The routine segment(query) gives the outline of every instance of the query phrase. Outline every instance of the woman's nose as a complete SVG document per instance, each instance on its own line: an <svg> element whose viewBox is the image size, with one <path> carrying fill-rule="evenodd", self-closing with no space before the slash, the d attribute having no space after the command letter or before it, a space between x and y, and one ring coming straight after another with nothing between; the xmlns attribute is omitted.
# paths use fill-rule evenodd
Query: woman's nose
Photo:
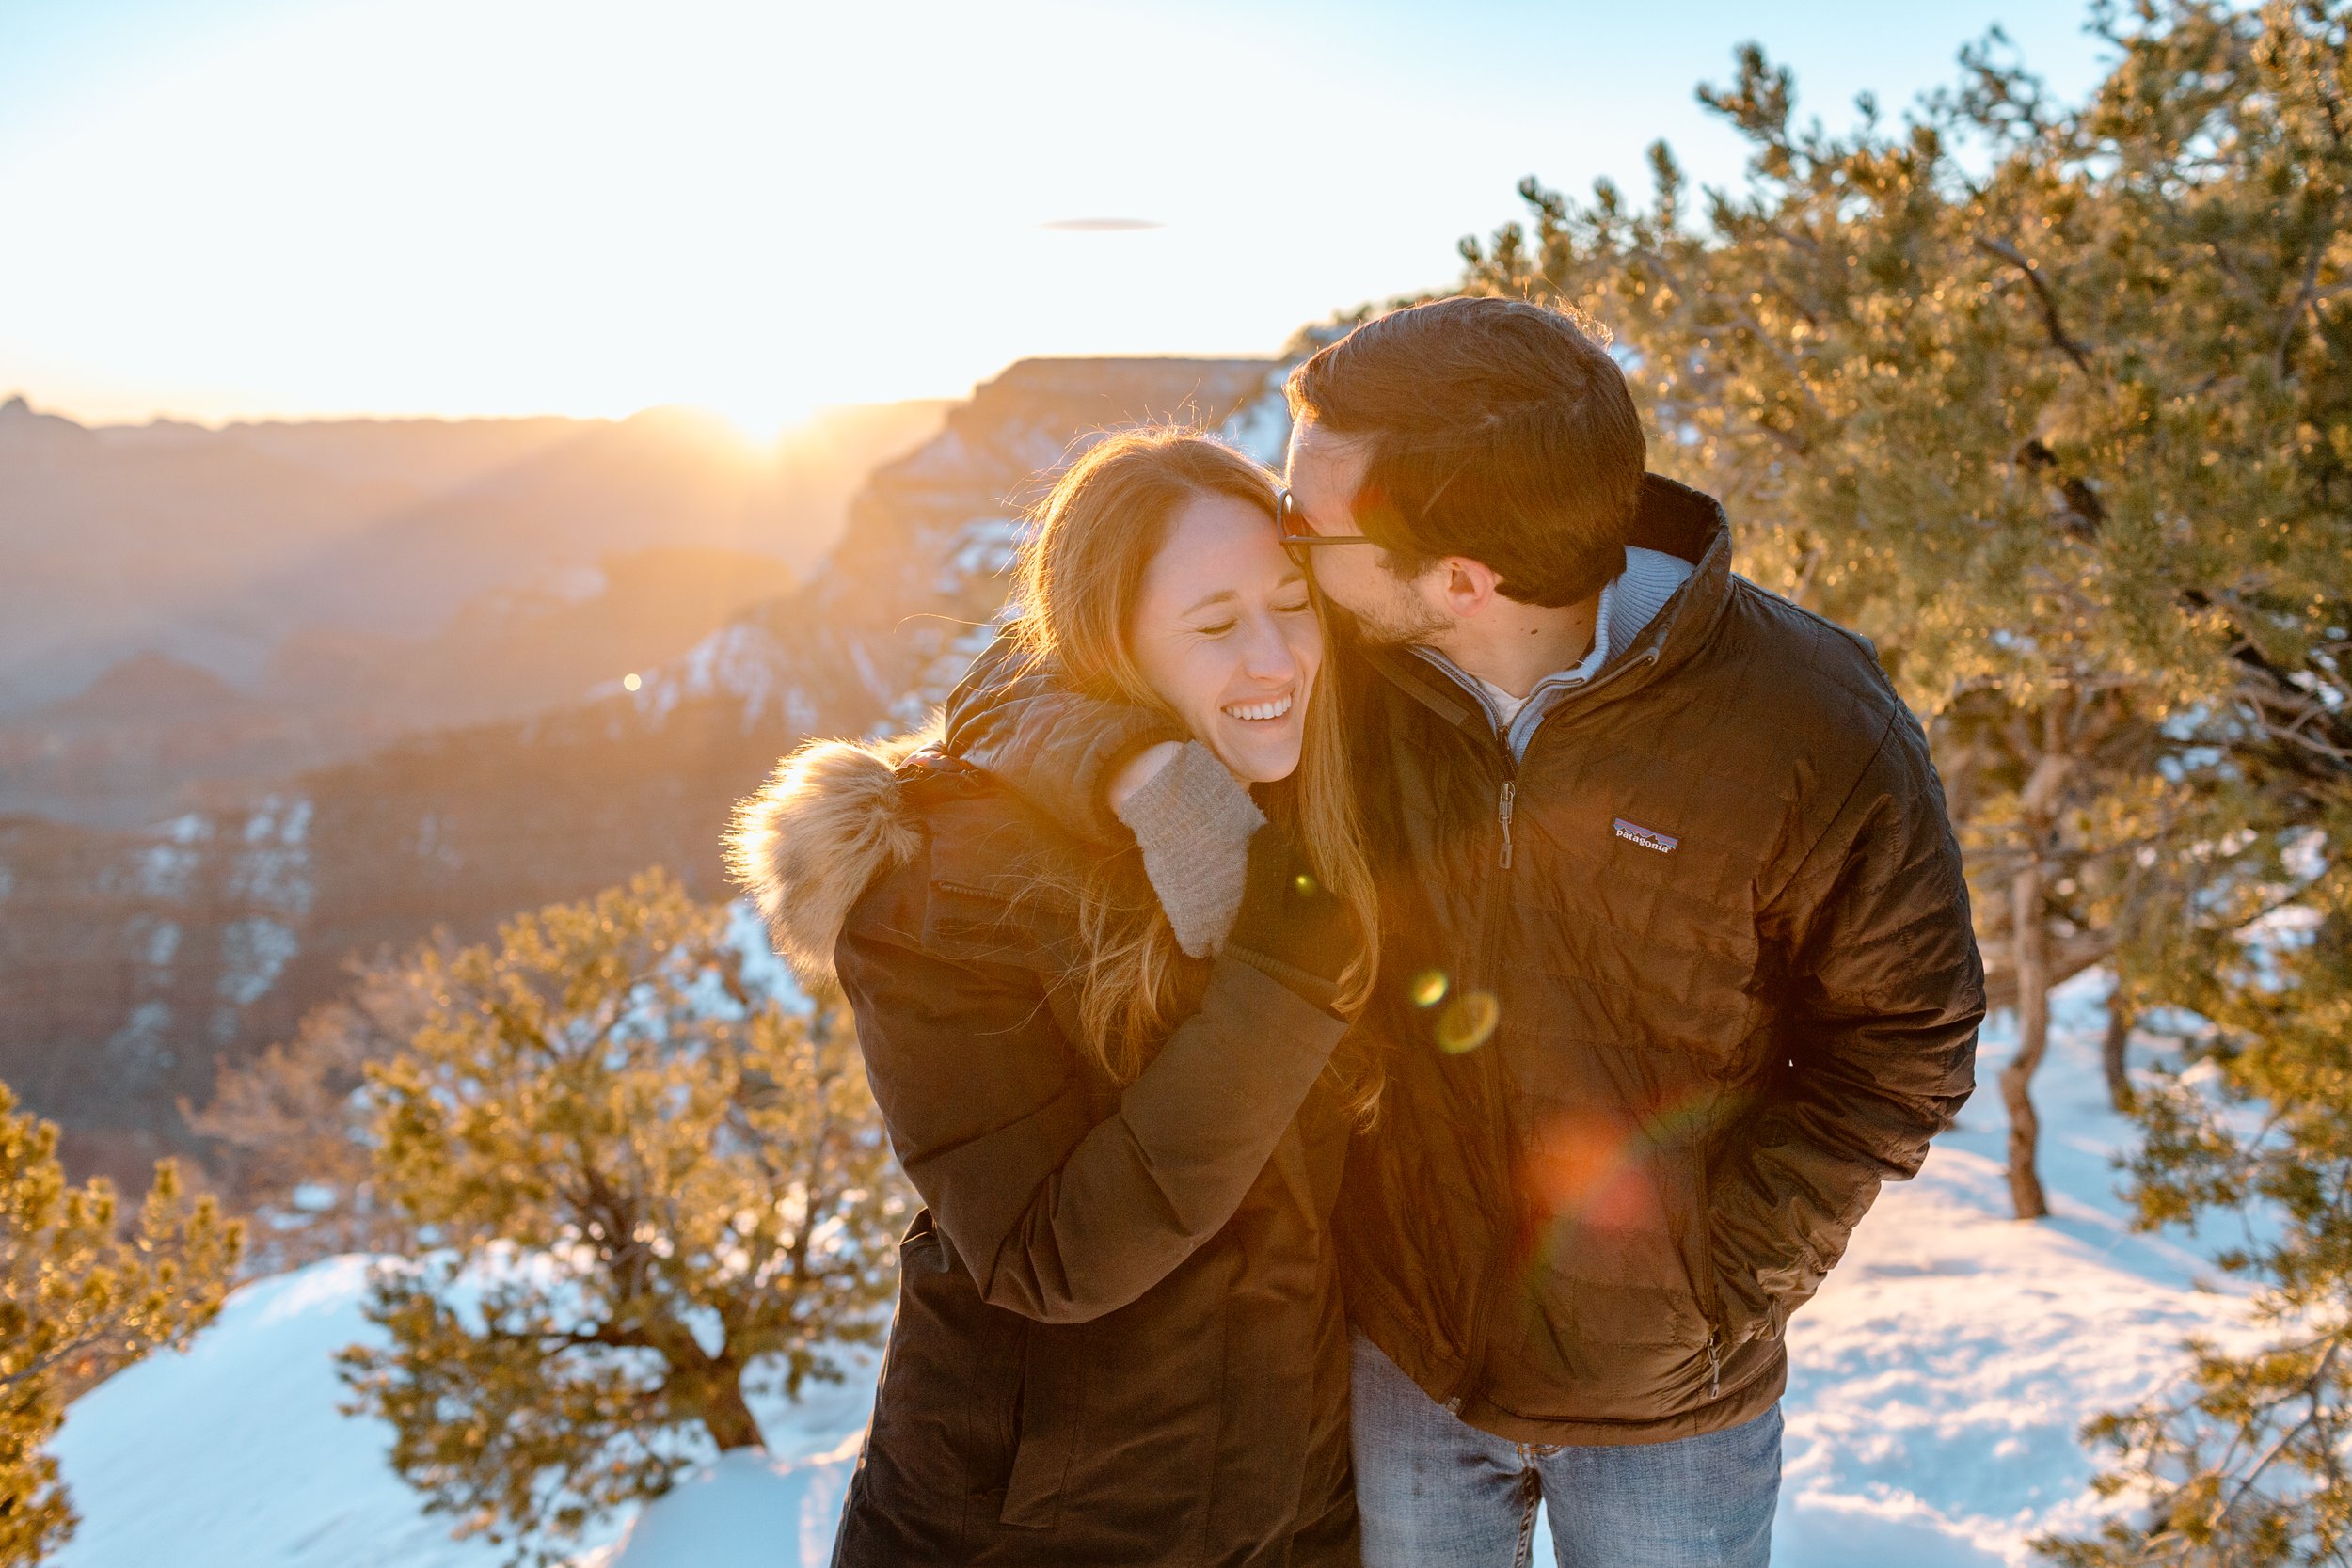
<svg viewBox="0 0 2352 1568"><path fill-rule="evenodd" d="M1244 648L1244 673L1252 678L1275 682L1292 680L1297 673L1297 661L1288 641L1270 616L1252 621L1249 639Z"/></svg>

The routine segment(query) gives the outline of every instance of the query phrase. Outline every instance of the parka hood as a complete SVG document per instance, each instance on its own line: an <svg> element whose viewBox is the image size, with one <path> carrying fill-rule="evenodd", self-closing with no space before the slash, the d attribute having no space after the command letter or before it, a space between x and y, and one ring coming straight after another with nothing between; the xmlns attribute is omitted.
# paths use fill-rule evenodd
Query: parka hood
<svg viewBox="0 0 2352 1568"><path fill-rule="evenodd" d="M939 738L936 722L920 731L881 742L811 741L782 759L761 790L739 803L724 845L730 876L754 897L776 948L804 986L828 990L834 985L834 948L850 911L878 873L905 864L922 846L922 832L901 798L898 767L908 755Z"/></svg>

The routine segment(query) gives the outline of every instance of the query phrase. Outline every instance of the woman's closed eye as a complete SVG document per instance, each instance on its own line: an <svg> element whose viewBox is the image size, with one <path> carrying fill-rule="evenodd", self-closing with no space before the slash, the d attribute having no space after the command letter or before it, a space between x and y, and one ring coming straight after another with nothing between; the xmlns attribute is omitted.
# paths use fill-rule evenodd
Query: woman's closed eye
<svg viewBox="0 0 2352 1568"><path fill-rule="evenodd" d="M1211 638L1222 637L1232 631L1238 623L1231 618L1195 627L1196 635Z"/></svg>

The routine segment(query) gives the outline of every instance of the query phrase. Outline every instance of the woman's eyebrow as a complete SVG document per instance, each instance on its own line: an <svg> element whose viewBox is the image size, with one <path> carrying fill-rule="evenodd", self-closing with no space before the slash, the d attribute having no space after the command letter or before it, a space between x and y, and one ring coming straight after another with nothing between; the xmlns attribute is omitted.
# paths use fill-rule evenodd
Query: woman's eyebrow
<svg viewBox="0 0 2352 1568"><path fill-rule="evenodd" d="M1231 588L1226 588L1210 594L1180 612L1180 615L1188 616L1207 607L1221 601L1237 599L1239 596L1236 591Z"/></svg>

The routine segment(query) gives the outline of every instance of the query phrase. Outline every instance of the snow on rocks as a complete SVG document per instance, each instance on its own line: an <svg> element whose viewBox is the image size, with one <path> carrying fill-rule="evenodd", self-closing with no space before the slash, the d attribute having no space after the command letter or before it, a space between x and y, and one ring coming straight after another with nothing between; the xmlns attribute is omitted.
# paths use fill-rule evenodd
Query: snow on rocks
<svg viewBox="0 0 2352 1568"><path fill-rule="evenodd" d="M1979 1064L1980 1090L1914 1182L1889 1187L1818 1299L1793 1322L1784 1488L1773 1558L1780 1568L2025 1568L2037 1534L2085 1529L2096 1513L2087 1486L2094 1465L2074 1434L2090 1415L2139 1399L2182 1365L2179 1343L2193 1333L2234 1338L2242 1296L2189 1249L2128 1230L2109 1159L2132 1132L2107 1107L2097 1062L2102 981L2092 975L2061 992L2052 1051L2036 1088L2045 1131L2042 1167L2056 1214L2037 1226L2010 1221L2001 1159L2006 1122L1993 1078L2013 1044L2006 1032L1989 1031ZM501 1554L479 1543L456 1544L386 1465L387 1428L339 1414L332 1352L371 1333L360 1314L367 1260L342 1258L245 1287L191 1351L135 1366L75 1403L55 1448L85 1524L56 1561L79 1568L492 1568ZM874 1386L874 1358L861 1351L846 1384L812 1386L799 1405L762 1404L769 1453L729 1455L700 1470L578 1559L577 1568L717 1568L824 1564Z"/></svg>

